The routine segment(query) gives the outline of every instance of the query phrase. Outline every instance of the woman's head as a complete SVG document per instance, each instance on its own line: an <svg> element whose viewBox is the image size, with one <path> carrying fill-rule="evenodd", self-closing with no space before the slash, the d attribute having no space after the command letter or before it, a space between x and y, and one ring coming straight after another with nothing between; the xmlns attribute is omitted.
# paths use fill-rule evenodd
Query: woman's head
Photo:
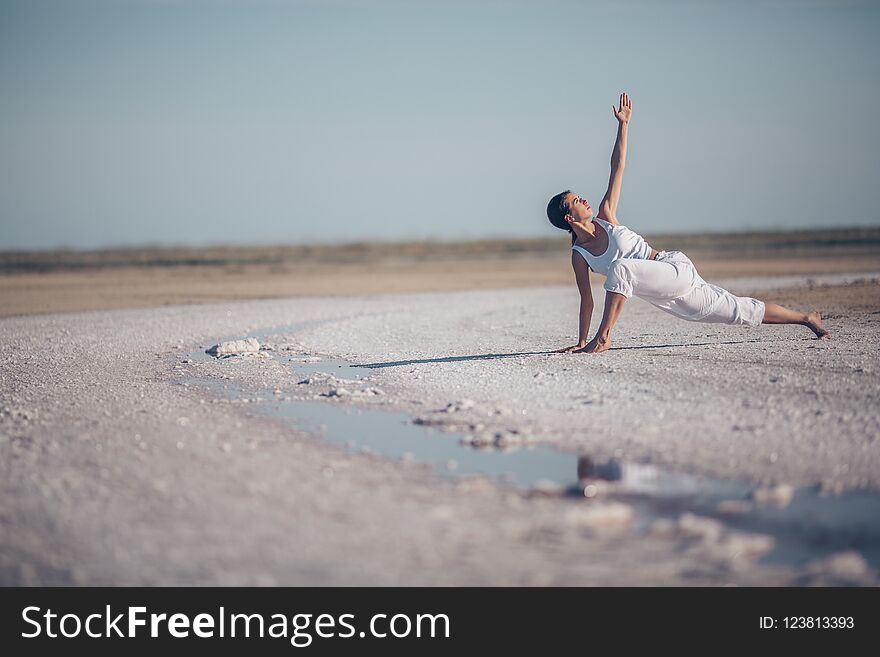
<svg viewBox="0 0 880 657"><path fill-rule="evenodd" d="M572 241L574 244L575 236L567 218L582 223L589 222L593 215L592 208L587 201L569 190L565 190L551 198L547 208L547 215L551 224L572 234Z"/></svg>

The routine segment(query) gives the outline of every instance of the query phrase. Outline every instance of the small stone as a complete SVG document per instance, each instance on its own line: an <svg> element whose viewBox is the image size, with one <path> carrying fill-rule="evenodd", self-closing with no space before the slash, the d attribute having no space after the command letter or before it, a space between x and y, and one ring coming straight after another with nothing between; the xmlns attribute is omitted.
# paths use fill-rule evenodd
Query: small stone
<svg viewBox="0 0 880 657"><path fill-rule="evenodd" d="M869 574L870 570L866 560L860 553L854 550L849 550L833 554L826 558L810 562L807 566L807 571L817 574L825 574L845 579L857 580L865 577Z"/></svg>
<svg viewBox="0 0 880 657"><path fill-rule="evenodd" d="M602 530L628 528L631 524L634 517L634 512L631 506L619 502L599 503L589 503L585 502L568 510L565 515L565 523L581 528L587 528L595 530Z"/></svg>
<svg viewBox="0 0 880 657"><path fill-rule="evenodd" d="M337 387L335 388L331 388L328 392L323 394L322 396L331 397L342 397L351 395L351 392L347 389L343 387Z"/></svg>
<svg viewBox="0 0 880 657"><path fill-rule="evenodd" d="M467 399L464 399L449 403L441 412L451 413L460 411L470 409L476 406L476 404L473 400Z"/></svg>
<svg viewBox="0 0 880 657"><path fill-rule="evenodd" d="M477 434L475 435L466 435L459 441L463 445L478 448L488 447L494 444L494 436L487 434Z"/></svg>
<svg viewBox="0 0 880 657"><path fill-rule="evenodd" d="M779 508L783 508L789 505L794 494L794 488L787 484L780 484L774 487L756 489L752 494L752 500L758 504L771 504Z"/></svg>
<svg viewBox="0 0 880 657"><path fill-rule="evenodd" d="M753 504L746 500L724 500L718 504L717 509L719 513L734 515L747 513L752 510Z"/></svg>
<svg viewBox="0 0 880 657"><path fill-rule="evenodd" d="M734 559L742 559L749 560L762 555L773 549L775 542L772 536L760 534L740 533L733 533L728 536L724 542L724 548L729 558Z"/></svg>
<svg viewBox="0 0 880 657"><path fill-rule="evenodd" d="M523 437L514 432L509 432L503 433L499 432L494 435L493 442L495 446L501 449L509 447L521 445L524 441Z"/></svg>
<svg viewBox="0 0 880 657"><path fill-rule="evenodd" d="M717 542L720 538L724 530L722 523L714 519L698 516L692 513L686 512L681 515L678 521L678 528L680 532L686 536L702 539L707 542Z"/></svg>

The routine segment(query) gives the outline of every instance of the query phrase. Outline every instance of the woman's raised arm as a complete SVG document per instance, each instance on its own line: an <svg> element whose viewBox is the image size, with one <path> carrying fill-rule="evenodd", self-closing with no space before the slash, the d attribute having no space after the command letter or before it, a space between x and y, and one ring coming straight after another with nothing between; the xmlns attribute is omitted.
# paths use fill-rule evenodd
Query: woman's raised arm
<svg viewBox="0 0 880 657"><path fill-rule="evenodd" d="M612 107L615 117L619 122L617 136L611 159L611 173L607 191L600 205L597 217L612 223L617 223L616 212L618 205L626 157L628 124L632 114L632 103L625 91L620 97L619 107Z"/></svg>

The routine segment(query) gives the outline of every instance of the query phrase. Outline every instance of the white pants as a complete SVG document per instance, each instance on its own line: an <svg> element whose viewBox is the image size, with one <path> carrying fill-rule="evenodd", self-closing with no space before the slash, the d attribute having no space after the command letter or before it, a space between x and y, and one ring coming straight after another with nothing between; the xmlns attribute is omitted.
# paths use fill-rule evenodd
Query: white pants
<svg viewBox="0 0 880 657"><path fill-rule="evenodd" d="M606 291L622 294L627 298L634 295L671 314L689 321L755 326L761 324L766 307L762 301L747 297L738 297L722 288L704 281L689 258L684 253L677 251L661 251L656 260L634 259L618 259L610 265L604 286Z"/></svg>

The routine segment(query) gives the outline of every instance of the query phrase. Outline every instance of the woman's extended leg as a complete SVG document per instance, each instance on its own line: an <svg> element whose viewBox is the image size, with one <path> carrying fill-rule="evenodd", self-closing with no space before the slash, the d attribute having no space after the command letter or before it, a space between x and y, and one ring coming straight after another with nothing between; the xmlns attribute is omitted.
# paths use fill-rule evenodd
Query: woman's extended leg
<svg viewBox="0 0 880 657"><path fill-rule="evenodd" d="M810 328L818 338L830 338L831 334L824 328L819 312L802 313L749 297L739 297L720 287L706 282L699 275L690 259L680 252L665 252L656 260L624 259L613 262L609 269L605 284L606 300L604 317L596 337L583 351L603 351L610 346L610 332L626 299L635 294L656 307L688 321L750 326L765 324L797 324Z"/></svg>
<svg viewBox="0 0 880 657"><path fill-rule="evenodd" d="M816 334L817 338L824 339L831 339L831 334L824 326L820 314L815 311L804 313L789 309L774 303L765 302L765 311L762 323L769 324L797 324L805 326L809 328Z"/></svg>

